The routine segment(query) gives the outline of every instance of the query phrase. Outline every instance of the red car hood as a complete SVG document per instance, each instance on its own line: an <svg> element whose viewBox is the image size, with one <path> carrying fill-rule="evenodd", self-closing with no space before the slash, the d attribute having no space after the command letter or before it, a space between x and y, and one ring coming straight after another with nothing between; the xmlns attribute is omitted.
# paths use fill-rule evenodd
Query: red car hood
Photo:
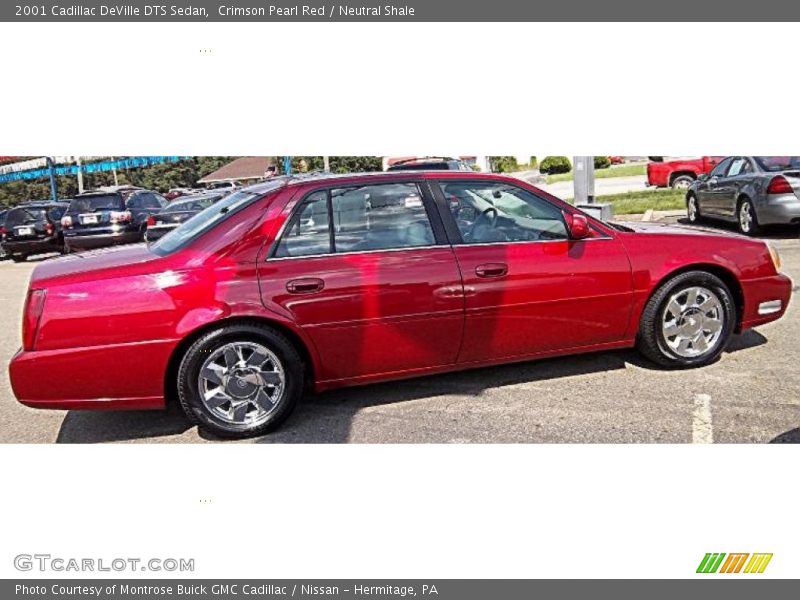
<svg viewBox="0 0 800 600"><path fill-rule="evenodd" d="M45 261L36 267L31 278L31 287L43 281L85 273L112 270L123 267L129 267L155 261L161 258L153 254L145 244L138 245L107 248L71 255Z"/></svg>

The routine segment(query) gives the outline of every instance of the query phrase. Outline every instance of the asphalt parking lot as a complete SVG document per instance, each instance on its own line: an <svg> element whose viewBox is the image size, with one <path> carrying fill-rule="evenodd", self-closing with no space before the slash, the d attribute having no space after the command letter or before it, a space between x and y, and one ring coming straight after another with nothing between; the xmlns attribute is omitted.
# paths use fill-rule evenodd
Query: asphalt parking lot
<svg viewBox="0 0 800 600"><path fill-rule="evenodd" d="M254 441L270 443L386 442L583 443L759 443L800 442L800 370L797 366L800 334L800 304L795 300L782 320L735 337L720 362L702 369L674 372L658 370L632 351L612 352L540 361L331 392L316 396L309 395L279 431ZM42 411L27 408L14 401L5 367L0 378L0 443L76 443L109 442L191 443L216 441L192 427L174 407L166 411L136 412ZM5 321L0 344L0 360L5 366L20 344L19 322L27 283L36 261L20 264L0 262L0 311ZM800 283L800 239L796 230L771 232L769 239L781 252L785 272Z"/></svg>

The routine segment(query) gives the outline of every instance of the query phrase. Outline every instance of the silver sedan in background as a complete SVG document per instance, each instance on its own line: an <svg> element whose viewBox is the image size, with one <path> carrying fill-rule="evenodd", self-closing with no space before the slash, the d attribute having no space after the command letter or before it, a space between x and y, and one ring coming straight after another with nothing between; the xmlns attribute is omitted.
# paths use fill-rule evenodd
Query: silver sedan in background
<svg viewBox="0 0 800 600"><path fill-rule="evenodd" d="M783 224L800 224L800 156L733 156L723 159L708 175L702 175L688 188L686 196L688 220L695 224L703 218L718 219L736 223L740 232L747 235L756 235L761 226Z"/></svg>

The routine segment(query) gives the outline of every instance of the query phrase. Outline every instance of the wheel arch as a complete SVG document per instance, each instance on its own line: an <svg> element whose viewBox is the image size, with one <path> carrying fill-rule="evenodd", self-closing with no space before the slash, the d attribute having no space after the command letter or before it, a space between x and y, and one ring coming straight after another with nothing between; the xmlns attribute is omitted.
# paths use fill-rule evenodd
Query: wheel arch
<svg viewBox="0 0 800 600"><path fill-rule="evenodd" d="M176 346L171 353L164 376L164 398L167 405L177 402L177 375L181 360L191 345L198 339L209 332L222 327L234 325L257 325L270 327L285 336L295 348L300 355L305 364L305 384L309 389L313 389L319 367L316 358L308 344L299 333L286 324L274 319L263 317L246 315L248 316L232 316L206 323L189 332Z"/></svg>
<svg viewBox="0 0 800 600"><path fill-rule="evenodd" d="M729 269L721 265L713 263L693 263L691 264L682 266L663 275L652 287L639 313L636 324L637 328L644 308L653 296L666 282L675 277L684 273L694 271L701 271L709 273L716 276L723 281L730 291L733 297L734 305L736 311L734 331L738 333L741 331L741 325L744 312L744 291L736 275Z"/></svg>
<svg viewBox="0 0 800 600"><path fill-rule="evenodd" d="M690 170L676 170L669 173L668 186L671 187L677 178L683 176L688 176L693 180L697 180L697 174Z"/></svg>

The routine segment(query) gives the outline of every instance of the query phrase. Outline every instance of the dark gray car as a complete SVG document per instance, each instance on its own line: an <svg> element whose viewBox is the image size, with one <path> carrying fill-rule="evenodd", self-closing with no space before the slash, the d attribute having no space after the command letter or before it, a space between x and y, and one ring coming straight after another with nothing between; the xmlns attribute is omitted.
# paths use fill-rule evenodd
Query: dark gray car
<svg viewBox="0 0 800 600"><path fill-rule="evenodd" d="M724 159L707 175L702 175L688 188L686 196L688 220L693 224L704 218L723 220L736 223L740 232L747 235L757 235L761 226L783 224L800 224L800 156L732 156Z"/></svg>

